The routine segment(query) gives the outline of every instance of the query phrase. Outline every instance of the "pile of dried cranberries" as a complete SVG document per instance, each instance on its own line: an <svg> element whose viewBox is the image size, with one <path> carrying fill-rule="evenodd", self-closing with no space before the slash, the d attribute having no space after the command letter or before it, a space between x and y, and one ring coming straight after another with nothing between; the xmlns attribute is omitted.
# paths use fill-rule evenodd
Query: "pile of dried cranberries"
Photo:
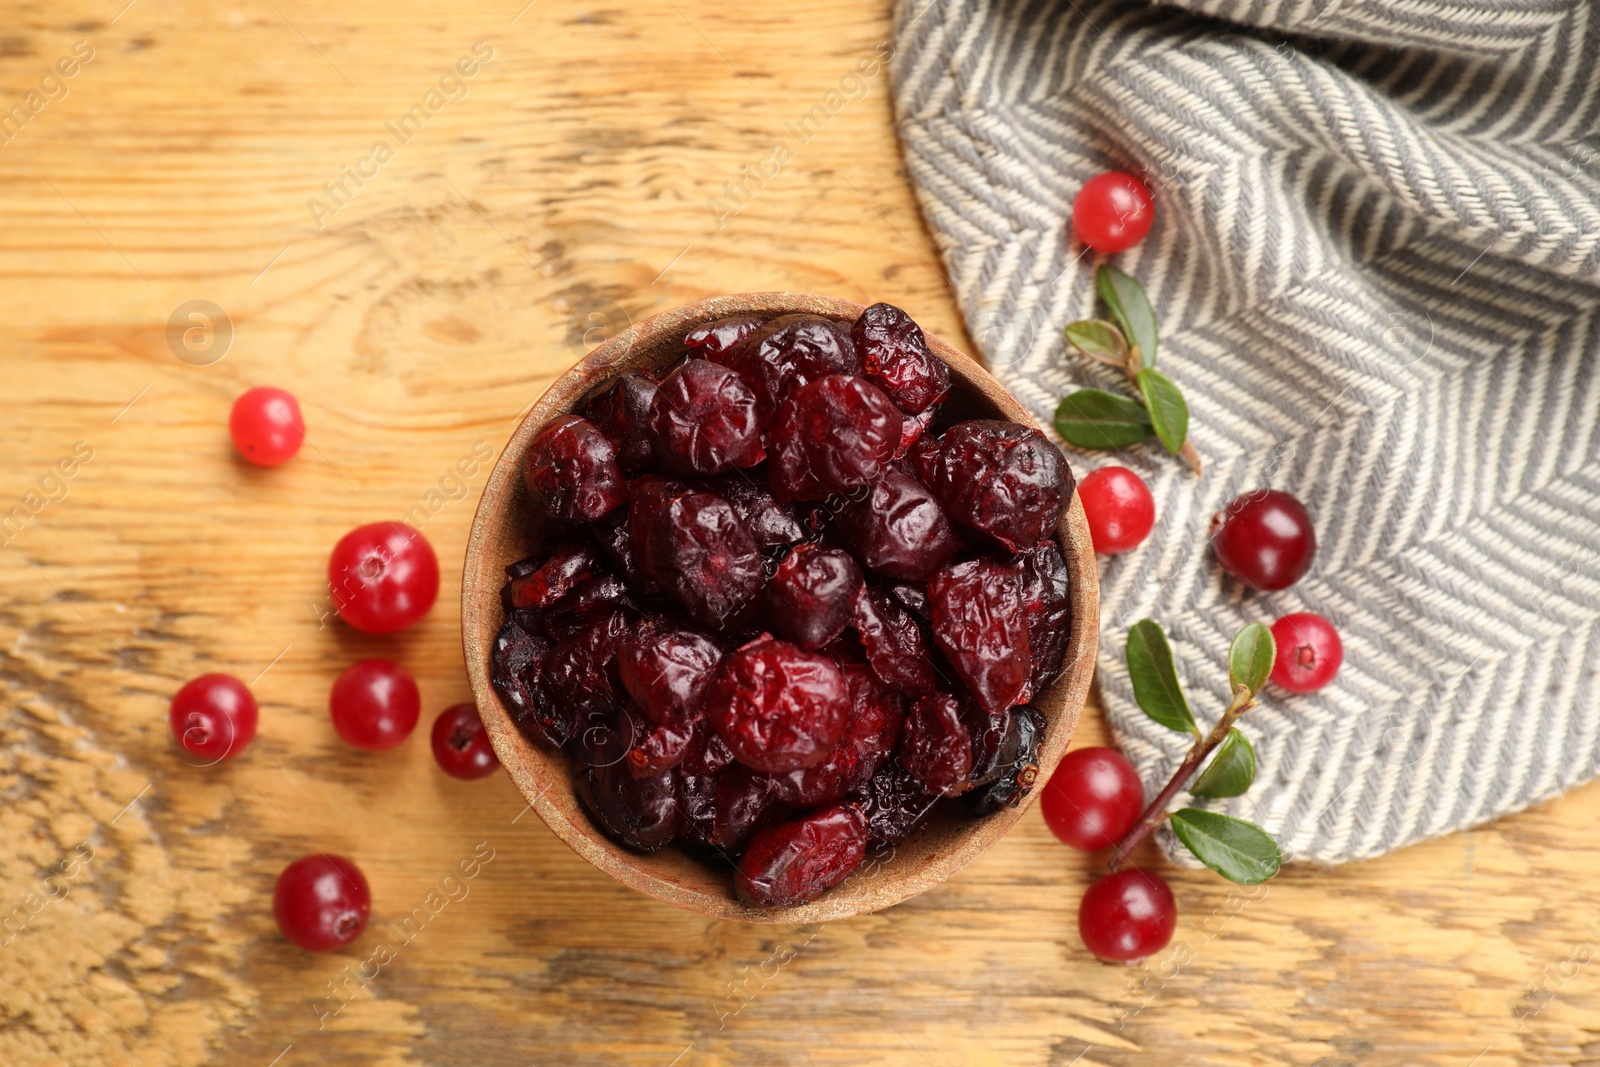
<svg viewBox="0 0 1600 1067"><path fill-rule="evenodd" d="M759 906L787 906L814 899L846 878L873 848L894 846L923 824L939 798L954 797L974 816L1017 803L1033 784L1044 721L1027 703L1059 674L1068 637L1068 569L1052 535L1075 483L1060 452L1035 429L1004 421L940 419L951 376L904 311L878 303L852 323L810 314L719 320L688 333L680 359L656 373L631 373L540 430L527 452L524 481L542 517L540 554L507 567L504 623L493 648L493 682L526 735L567 750L576 762L578 795L595 824L616 842L646 853L676 841L711 863L731 864L740 897Z"/></svg>

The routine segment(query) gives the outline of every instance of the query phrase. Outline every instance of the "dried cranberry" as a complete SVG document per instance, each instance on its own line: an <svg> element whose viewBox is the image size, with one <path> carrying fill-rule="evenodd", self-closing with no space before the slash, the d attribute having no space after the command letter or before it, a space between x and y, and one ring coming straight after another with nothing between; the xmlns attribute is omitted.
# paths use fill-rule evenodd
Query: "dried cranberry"
<svg viewBox="0 0 1600 1067"><path fill-rule="evenodd" d="M678 625L663 617L652 617L638 623L622 634L617 643L617 665L621 683L651 722L658 724L679 723L698 718L705 691L714 677L722 658L721 651L709 637L686 626Z"/></svg>
<svg viewBox="0 0 1600 1067"><path fill-rule="evenodd" d="M530 444L524 469L524 480L535 502L552 517L568 522L587 523L597 520L626 501L626 490L615 445L589 421L578 416L566 415L552 420L541 429Z"/></svg>
<svg viewBox="0 0 1600 1067"><path fill-rule="evenodd" d="M792 810L773 793L769 777L736 762L717 777L714 822L711 843L719 848L735 852L742 848L755 831L787 816Z"/></svg>
<svg viewBox="0 0 1600 1067"><path fill-rule="evenodd" d="M960 717L958 700L947 694L934 694L919 699L906 717L899 747L899 758L906 769L930 791L947 796L958 795L969 787L968 777L971 768L973 743Z"/></svg>
<svg viewBox="0 0 1600 1067"><path fill-rule="evenodd" d="M727 656L706 697L706 715L738 760L759 771L779 773L816 764L825 760L842 735L850 703L848 688L839 669L827 658L809 653L792 644L764 635Z"/></svg>
<svg viewBox="0 0 1600 1067"><path fill-rule="evenodd" d="M735 761L732 752L706 721L702 718L680 767L684 773L702 776L714 776Z"/></svg>
<svg viewBox="0 0 1600 1067"><path fill-rule="evenodd" d="M763 420L769 418L792 392L811 381L833 374L860 374L861 363L844 324L811 314L781 316L767 323L727 351L723 362L741 374L755 391Z"/></svg>
<svg viewBox="0 0 1600 1067"><path fill-rule="evenodd" d="M630 621L637 617L638 606L621 580L610 574L602 574L583 583L545 612L543 616L543 631L552 640L560 640L574 635L584 628L599 613L621 612Z"/></svg>
<svg viewBox="0 0 1600 1067"><path fill-rule="evenodd" d="M579 544L559 547L535 571L511 580L511 602L514 609L532 609L549 607L579 584L593 577L599 565L596 550L588 545Z"/></svg>
<svg viewBox="0 0 1600 1067"><path fill-rule="evenodd" d="M770 482L779 500L816 499L871 483L880 477L893 458L901 436L902 416L888 396L862 377L829 374L797 389L779 408L771 434Z"/></svg>
<svg viewBox="0 0 1600 1067"><path fill-rule="evenodd" d="M759 546L774 547L792 544L803 540L807 534L792 505L779 502L772 493L764 468L745 471L736 471L709 479L708 486L730 503Z"/></svg>
<svg viewBox="0 0 1600 1067"><path fill-rule="evenodd" d="M863 373L878 382L902 410L913 415L930 408L944 398L951 386L948 367L931 353L922 330L904 311L886 303L877 303L865 309L852 328L851 337L863 364Z"/></svg>
<svg viewBox="0 0 1600 1067"><path fill-rule="evenodd" d="M1003 768L998 776L962 796L962 803L972 815L984 815L1006 807L1016 807L1036 783L1039 774L1038 755L1045 729L1044 718L1032 708L1023 706L1012 710L1007 734L1000 747L1000 755Z"/></svg>
<svg viewBox="0 0 1600 1067"><path fill-rule="evenodd" d="M497 634L491 653L492 670L491 681L506 703L514 722L522 732L532 738L541 738L556 746L563 745L577 730L577 720L562 709L552 714L545 712L538 682L551 646L547 641L526 631L514 621L508 620Z"/></svg>
<svg viewBox="0 0 1600 1067"><path fill-rule="evenodd" d="M839 636L850 623L856 602L864 587L864 578L855 561L845 552L812 544L795 546L780 562L765 591L766 605L773 629L781 636L809 651L815 651Z"/></svg>
<svg viewBox="0 0 1600 1067"><path fill-rule="evenodd" d="M1070 633L1070 577L1065 559L1053 538L1047 538L1020 558L1021 589L1028 626L1031 667L1030 690L1037 697L1060 674Z"/></svg>
<svg viewBox="0 0 1600 1067"><path fill-rule="evenodd" d="M591 529L594 538L606 560L627 582L632 588L642 595L649 596L661 593L659 585L640 571L633 543L628 511L618 511L609 515L595 524Z"/></svg>
<svg viewBox="0 0 1600 1067"><path fill-rule="evenodd" d="M1069 499L1075 484L1060 451L1035 429L999 420L975 420L957 424L941 435L939 463L930 487L951 519L1014 552L1027 551L1056 528L1065 502Z"/></svg>
<svg viewBox="0 0 1600 1067"><path fill-rule="evenodd" d="M860 499L849 502L840 510L835 527L840 538L854 551L868 570L887 577L917 581L925 580L947 563L962 546L939 503L921 482L892 467L883 472Z"/></svg>
<svg viewBox="0 0 1600 1067"><path fill-rule="evenodd" d="M730 317L705 324L691 331L684 339L684 344L690 347L703 348L712 353L725 353L762 326L762 320L750 317Z"/></svg>
<svg viewBox="0 0 1600 1067"><path fill-rule="evenodd" d="M879 683L866 666L849 665L842 668L851 694L851 711L842 738L825 760L814 766L771 776L771 790L786 803L803 806L832 802L863 786L890 755L898 740L904 713L900 695Z"/></svg>
<svg viewBox="0 0 1600 1067"><path fill-rule="evenodd" d="M658 463L667 470L684 474L707 474L754 465L764 458L755 395L743 379L731 369L705 360L691 359L662 382L651 403L648 422L650 437Z"/></svg>
<svg viewBox="0 0 1600 1067"><path fill-rule="evenodd" d="M917 415L905 417L902 422L901 437L893 456L896 461L911 455L912 451L924 437L937 414L937 408L930 408ZM917 470L915 458L910 469L914 472Z"/></svg>
<svg viewBox="0 0 1600 1067"><path fill-rule="evenodd" d="M888 592L896 602L924 622L928 622L930 618L926 589L923 585L905 582L888 585Z"/></svg>
<svg viewBox="0 0 1600 1067"><path fill-rule="evenodd" d="M857 601L853 623L873 671L884 684L915 696L930 694L936 689L937 677L922 630L914 618L885 591L870 587Z"/></svg>
<svg viewBox="0 0 1600 1067"><path fill-rule="evenodd" d="M585 407L586 416L617 447L619 464L625 472L637 472L652 463L653 451L647 418L657 390L657 383L645 375L636 373L622 377L606 390L589 400Z"/></svg>
<svg viewBox="0 0 1600 1067"><path fill-rule="evenodd" d="M564 709L581 718L595 711L608 712L616 705L621 690L615 676L616 639L626 626L626 615L619 611L597 613L576 634L555 642L544 664L541 687L550 705Z"/></svg>
<svg viewBox="0 0 1600 1067"><path fill-rule="evenodd" d="M694 491L658 478L642 478L633 483L630 522L635 554L642 571L676 598L695 621L717 628L735 619L741 610L752 603L763 582L762 561L754 541L729 503L711 493Z"/></svg>
<svg viewBox="0 0 1600 1067"><path fill-rule="evenodd" d="M866 820L855 806L843 805L817 810L798 820L773 826L755 835L737 864L735 885L741 899L760 907L789 906L810 901L844 881L864 860L867 835Z"/></svg>
<svg viewBox="0 0 1600 1067"><path fill-rule="evenodd" d="M621 765L590 767L577 781L577 793L580 801L598 827L611 839L631 849L642 852L654 852L671 841L679 829L679 805L671 773L667 773L636 779Z"/></svg>
<svg viewBox="0 0 1600 1067"><path fill-rule="evenodd" d="M591 707L580 714L578 731L566 747L580 764L586 766L607 767L624 764L630 751L650 728L640 715L624 704Z"/></svg>
<svg viewBox="0 0 1600 1067"><path fill-rule="evenodd" d="M867 820L869 841L874 846L896 846L925 822L939 798L938 794L930 792L897 761L891 760L880 767L862 788L851 795L850 800L860 808Z"/></svg>
<svg viewBox="0 0 1600 1067"><path fill-rule="evenodd" d="M931 486L938 476L939 463L942 456L942 448L940 439L936 434L924 433L913 442L906 452L906 457L910 464L910 469L925 486Z"/></svg>
<svg viewBox="0 0 1600 1067"><path fill-rule="evenodd" d="M681 715L660 723L641 723L638 735L626 754L627 765L634 777L644 777L670 769L680 764L685 757L693 741L696 719L688 715Z"/></svg>
<svg viewBox="0 0 1600 1067"><path fill-rule="evenodd" d="M1017 737L1012 708L989 711L969 698L959 703L959 714L971 740L972 756L968 779L969 786L985 785L993 781L1015 761L1016 751L1006 752L1008 739L1014 744Z"/></svg>
<svg viewBox="0 0 1600 1067"><path fill-rule="evenodd" d="M1028 700L1031 669L1028 623L1018 567L985 558L950 565L933 578L928 587L934 637L985 710L1004 709Z"/></svg>
<svg viewBox="0 0 1600 1067"><path fill-rule="evenodd" d="M703 847L710 853L715 822L715 800L717 781L716 776L688 773L681 762L672 774L679 808L679 832L687 842Z"/></svg>

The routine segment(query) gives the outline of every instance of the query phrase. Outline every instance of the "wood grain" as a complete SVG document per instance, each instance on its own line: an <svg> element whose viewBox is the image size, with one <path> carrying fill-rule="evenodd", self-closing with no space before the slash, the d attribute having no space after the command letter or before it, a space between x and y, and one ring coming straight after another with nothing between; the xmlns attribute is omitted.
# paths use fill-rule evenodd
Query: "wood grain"
<svg viewBox="0 0 1600 1067"><path fill-rule="evenodd" d="M326 550L353 524L410 515L447 561L460 561L477 491L519 412L579 354L624 322L723 291L794 290L897 302L953 341L962 331L897 156L883 72L846 81L888 36L887 4L834 0L727 6L696 0L450 4L239 2L7 3L0 38L0 111L40 104L0 147L0 515L12 517L0 555L0 951L0 1062L7 1064L720 1064L1425 1063L1600 1062L1594 786L1487 827L1334 871L1293 867L1247 896L1205 873L1172 871L1183 914L1175 946L1143 968L1106 968L1086 958L1075 935L1075 906L1096 865L1056 845L1032 812L998 846L945 885L887 912L791 931L701 920L616 886L527 816L509 780L457 783L436 772L422 737L383 757L355 753L336 741L324 712L328 684L352 658L383 653L410 665L432 710L467 696L453 588L416 631L386 640L356 635L325 618ZM313 958L275 935L267 899L281 866L314 847L354 856L374 884L375 922L352 951ZM209 669L252 679L264 713L257 743L235 766L193 769L174 754L163 719L180 681ZM311 424L311 447L279 471L250 470L232 457L224 426L232 397L255 382L293 389ZM234 336L217 363L168 346L168 316L191 299L225 308ZM481 41L494 52L404 145L386 131ZM371 173L318 228L308 201L357 165ZM819 103L827 117L779 164L773 149ZM40 81L80 40L94 51L69 80ZM372 150L387 135L394 153L373 171ZM1106 736L1091 710L1079 743Z"/></svg>

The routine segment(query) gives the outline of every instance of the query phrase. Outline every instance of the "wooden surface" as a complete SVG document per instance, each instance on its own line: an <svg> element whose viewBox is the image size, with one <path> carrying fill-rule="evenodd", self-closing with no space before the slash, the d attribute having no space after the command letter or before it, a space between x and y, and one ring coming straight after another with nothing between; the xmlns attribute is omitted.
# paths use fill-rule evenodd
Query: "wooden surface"
<svg viewBox="0 0 1600 1067"><path fill-rule="evenodd" d="M426 623L399 638L364 638L323 617L326 551L356 523L409 516L455 568L486 465L542 385L621 321L723 291L790 289L897 302L954 340L961 329L898 159L881 72L778 167L772 147L886 38L886 4L844 0L731 5L694 1L425 3L191 2L7 3L0 29L0 106L27 106L43 75L84 40L94 57L32 99L39 109L0 148L0 504L23 509L0 555L0 906L0 1064L722 1064L1421 1063L1600 1062L1600 977L1593 786L1492 826L1335 871L1294 868L1244 896L1208 873L1173 872L1182 915L1175 945L1145 968L1104 967L1085 957L1075 933L1076 904L1095 864L1055 844L1035 814L953 881L889 912L792 931L715 923L664 907L614 884L556 842L503 777L461 784L438 773L421 735L389 755L360 755L338 742L326 721L326 690L339 668L360 655L394 655L416 672L430 713L466 695L452 576ZM314 847L355 857L373 883L374 923L350 951L312 957L285 944L270 920L269 889L282 865ZM164 723L168 699L182 680L209 669L253 679L263 718L256 744L235 766L194 769L176 755ZM294 390L310 422L310 447L279 471L250 470L233 458L224 428L231 399L255 382ZM169 345L168 316L191 299L225 308L234 335L224 358ZM494 54L407 144L386 130L480 41ZM318 229L308 202L382 140L396 150ZM770 174L720 227L710 206L747 165ZM1103 720L1090 711L1080 741L1103 740Z"/></svg>

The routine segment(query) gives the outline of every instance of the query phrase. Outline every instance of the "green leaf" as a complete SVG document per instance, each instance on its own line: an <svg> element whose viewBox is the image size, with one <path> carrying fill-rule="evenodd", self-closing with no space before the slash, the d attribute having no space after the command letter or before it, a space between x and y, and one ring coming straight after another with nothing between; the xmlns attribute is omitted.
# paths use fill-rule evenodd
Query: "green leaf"
<svg viewBox="0 0 1600 1067"><path fill-rule="evenodd" d="M1230 688L1236 689L1244 685L1253 697L1268 680L1275 661L1275 642L1271 630L1264 624L1257 622L1246 625L1235 637L1229 651Z"/></svg>
<svg viewBox="0 0 1600 1067"><path fill-rule="evenodd" d="M1186 439L1189 414L1186 402L1180 390L1168 377L1156 370L1146 367L1138 372L1135 381L1143 396L1153 430L1169 453L1176 455L1180 452Z"/></svg>
<svg viewBox="0 0 1600 1067"><path fill-rule="evenodd" d="M1155 315L1145 292L1140 283L1118 268L1107 264L1099 268L1096 279L1098 292L1127 339L1137 349L1142 366L1152 367L1156 364L1157 340Z"/></svg>
<svg viewBox="0 0 1600 1067"><path fill-rule="evenodd" d="M1095 449L1120 448L1136 444L1155 435L1145 408L1134 400L1101 390L1080 389L1064 398L1058 407L1055 418L1055 426L1062 439L1077 447Z"/></svg>
<svg viewBox="0 0 1600 1067"><path fill-rule="evenodd" d="M1128 343L1122 332L1115 324L1099 319L1089 319L1074 322L1065 327L1064 333L1068 342L1090 357L1120 366L1126 366L1128 351Z"/></svg>
<svg viewBox="0 0 1600 1067"><path fill-rule="evenodd" d="M1232 728L1216 751L1211 761L1190 786L1189 792L1194 796L1211 799L1238 797L1246 792L1253 782L1256 771L1256 761L1252 746L1246 736L1236 728Z"/></svg>
<svg viewBox="0 0 1600 1067"><path fill-rule="evenodd" d="M1136 701L1150 718L1172 730L1198 732L1194 719L1180 686L1168 641L1160 626L1152 620L1143 619L1130 629L1126 645L1127 664Z"/></svg>
<svg viewBox="0 0 1600 1067"><path fill-rule="evenodd" d="M1170 814L1170 824L1178 839L1204 864L1231 881L1243 885L1254 885L1266 881L1278 872L1281 861L1279 849L1271 837L1252 823L1215 812L1186 808Z"/></svg>

